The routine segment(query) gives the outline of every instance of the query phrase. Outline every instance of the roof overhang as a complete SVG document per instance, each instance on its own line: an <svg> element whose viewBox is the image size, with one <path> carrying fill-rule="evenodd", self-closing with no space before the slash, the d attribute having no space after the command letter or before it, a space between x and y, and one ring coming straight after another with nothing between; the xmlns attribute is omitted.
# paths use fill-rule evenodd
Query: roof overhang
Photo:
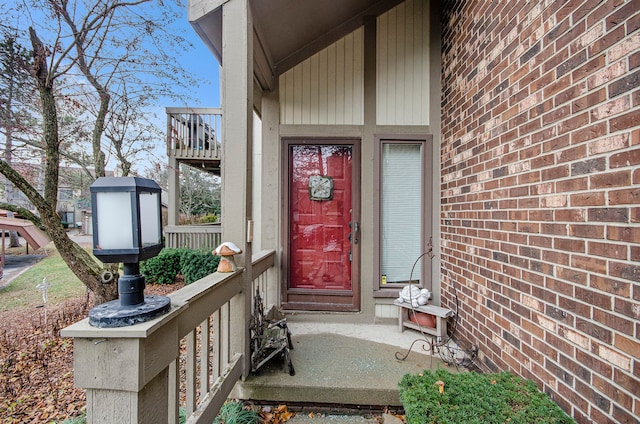
<svg viewBox="0 0 640 424"><path fill-rule="evenodd" d="M35 226L31 221L15 218L0 218L0 230L16 231L20 232L20 234L34 250L40 249L50 243L50 239L48 235Z"/></svg>
<svg viewBox="0 0 640 424"><path fill-rule="evenodd" d="M272 89L275 78L363 25L365 18L379 16L399 4L402 0L250 0L254 25L253 43L254 49L254 74L261 87L266 90ZM195 30L222 65L222 9L225 3L232 0L190 0L188 18Z"/></svg>

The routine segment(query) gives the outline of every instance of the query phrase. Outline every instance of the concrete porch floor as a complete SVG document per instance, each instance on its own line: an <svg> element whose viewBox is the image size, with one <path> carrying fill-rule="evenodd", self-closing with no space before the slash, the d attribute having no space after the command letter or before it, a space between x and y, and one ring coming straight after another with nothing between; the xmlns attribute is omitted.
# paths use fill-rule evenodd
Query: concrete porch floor
<svg viewBox="0 0 640 424"><path fill-rule="evenodd" d="M394 410L401 407L398 384L404 374L410 373L415 374L427 369L450 368L436 355L432 357L423 347L428 348L425 343L416 342L406 361L396 360L396 354L404 356L414 341L425 337L421 333L411 330L400 331L397 324L392 320L385 323L347 323L330 321L341 320L339 315L287 315L287 322L292 334L293 349L291 354L296 376L289 376L283 360L275 358L257 373L237 383L230 397L245 400L252 400L261 403L293 403L313 405L341 405L345 407L361 407L373 409L382 409L387 406Z"/></svg>

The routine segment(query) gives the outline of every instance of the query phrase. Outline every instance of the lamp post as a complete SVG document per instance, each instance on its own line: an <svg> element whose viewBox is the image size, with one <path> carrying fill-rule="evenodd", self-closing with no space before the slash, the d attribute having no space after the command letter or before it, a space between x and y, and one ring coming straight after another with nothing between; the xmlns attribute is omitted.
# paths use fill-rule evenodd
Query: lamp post
<svg viewBox="0 0 640 424"><path fill-rule="evenodd" d="M162 296L144 296L145 280L139 270L139 262L157 255L163 247L162 238L160 187L153 180L134 177L103 177L96 180L90 187L93 216L93 254L104 263L123 263L124 273L118 280L119 299L96 306L89 313L89 323L93 326L102 328L123 327L147 321L170 311L170 298Z"/></svg>

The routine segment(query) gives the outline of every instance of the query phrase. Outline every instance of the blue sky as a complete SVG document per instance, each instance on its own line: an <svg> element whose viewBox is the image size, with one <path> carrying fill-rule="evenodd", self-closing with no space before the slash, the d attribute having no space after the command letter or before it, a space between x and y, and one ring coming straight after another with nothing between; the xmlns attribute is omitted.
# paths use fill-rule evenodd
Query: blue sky
<svg viewBox="0 0 640 424"><path fill-rule="evenodd" d="M180 60L185 64L185 68L190 70L204 82L200 87L194 87L190 90L190 94L197 99L198 104L191 104L188 106L197 107L220 107L219 64L213 55L191 26L187 19L186 7L185 6L183 17L179 23L184 32L185 37L194 45L194 51L186 52ZM185 106L183 105L166 105L169 106Z"/></svg>

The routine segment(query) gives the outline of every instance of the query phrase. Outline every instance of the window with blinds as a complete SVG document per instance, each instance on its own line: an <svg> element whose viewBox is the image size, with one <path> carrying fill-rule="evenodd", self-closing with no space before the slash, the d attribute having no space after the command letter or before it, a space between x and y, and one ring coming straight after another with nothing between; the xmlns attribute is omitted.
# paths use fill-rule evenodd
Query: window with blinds
<svg viewBox="0 0 640 424"><path fill-rule="evenodd" d="M412 271L413 265L420 255L423 237L423 207L424 203L423 194L423 143L399 142L382 144L380 194L381 202L380 221L381 273L386 279L385 284L407 284L411 280L418 283L421 279L421 266L417 265Z"/></svg>

